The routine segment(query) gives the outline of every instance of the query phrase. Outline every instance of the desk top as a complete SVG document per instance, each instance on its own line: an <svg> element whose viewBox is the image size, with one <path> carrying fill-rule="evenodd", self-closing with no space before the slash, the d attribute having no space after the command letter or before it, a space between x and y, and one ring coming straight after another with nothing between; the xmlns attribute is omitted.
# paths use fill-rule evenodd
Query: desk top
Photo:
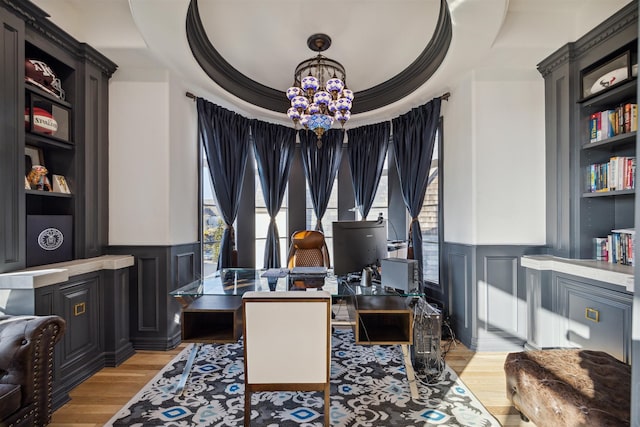
<svg viewBox="0 0 640 427"><path fill-rule="evenodd" d="M280 269L279 274L274 274L273 269L265 270L242 268L231 268L217 271L211 276L197 280L170 292L173 297L196 297L204 295L219 295L240 296L249 291L273 292L277 291L294 290L309 291L324 290L329 292L334 296L368 295L373 296L423 296L421 292L402 293L394 289L384 289L381 285L361 286L359 282L348 282L337 277L330 271L326 274L317 275L293 276L285 269Z"/></svg>

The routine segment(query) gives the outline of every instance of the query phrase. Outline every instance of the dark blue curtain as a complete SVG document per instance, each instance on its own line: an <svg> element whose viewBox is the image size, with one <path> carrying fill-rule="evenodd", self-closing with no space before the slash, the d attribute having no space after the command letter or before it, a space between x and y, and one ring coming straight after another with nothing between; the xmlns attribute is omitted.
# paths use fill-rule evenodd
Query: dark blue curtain
<svg viewBox="0 0 640 427"><path fill-rule="evenodd" d="M366 220L379 184L389 143L390 131L390 122L385 122L377 124L359 127L348 131L348 137L347 150L356 205L363 220Z"/></svg>
<svg viewBox="0 0 640 427"><path fill-rule="evenodd" d="M251 129L253 138L258 171L267 211L270 217L270 221L267 232L264 259L264 268L281 268L279 235L275 218L281 208L288 179L295 148L296 131L292 128L271 124L264 122L253 120L251 124Z"/></svg>
<svg viewBox="0 0 640 427"><path fill-rule="evenodd" d="M422 208L428 181L436 134L439 123L441 98L434 98L432 101L392 120L395 156L404 202L411 216L411 221L408 234L409 238L408 250L413 252L413 258L417 260L421 278L423 269L422 236L418 216Z"/></svg>
<svg viewBox="0 0 640 427"><path fill-rule="evenodd" d="M222 237L217 268L220 269L234 266L235 235L233 225L237 214L249 147L249 120L237 114L216 105L202 98L197 98L198 123L199 135L205 149L217 204L225 224L225 228Z"/></svg>
<svg viewBox="0 0 640 427"><path fill-rule="evenodd" d="M318 147L318 142L316 134L311 131L302 130L299 132L304 170L308 185L310 190L313 207L317 220L315 229L323 231L321 221L326 211L336 175L340 164L342 153L342 145L344 137L344 130L330 129L323 134L320 147Z"/></svg>

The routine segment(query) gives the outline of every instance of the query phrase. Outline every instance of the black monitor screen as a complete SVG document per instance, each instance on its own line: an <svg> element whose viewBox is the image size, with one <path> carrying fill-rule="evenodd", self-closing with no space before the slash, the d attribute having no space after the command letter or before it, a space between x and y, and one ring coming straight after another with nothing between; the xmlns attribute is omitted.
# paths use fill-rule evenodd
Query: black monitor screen
<svg viewBox="0 0 640 427"><path fill-rule="evenodd" d="M372 265L379 265L381 260L387 257L387 232L385 219L378 221L338 221L332 223L333 229L333 262L334 274L338 276L346 275L350 273L360 273L363 268Z"/></svg>

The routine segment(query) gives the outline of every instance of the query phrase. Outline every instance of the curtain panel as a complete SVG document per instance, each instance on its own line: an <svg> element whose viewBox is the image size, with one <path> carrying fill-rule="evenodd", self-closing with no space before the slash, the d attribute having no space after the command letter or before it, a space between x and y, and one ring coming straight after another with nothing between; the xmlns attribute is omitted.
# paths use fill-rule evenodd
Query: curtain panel
<svg viewBox="0 0 640 427"><path fill-rule="evenodd" d="M347 151L356 205L363 220L366 220L372 205L379 184L383 169L390 138L390 121L382 123L359 127L348 131Z"/></svg>
<svg viewBox="0 0 640 427"><path fill-rule="evenodd" d="M275 218L281 208L289 176L290 169L295 150L296 134L295 129L256 120L252 120L251 125L251 134L253 138L257 167L267 211L270 217L270 221L267 232L264 257L264 268L281 268L279 232Z"/></svg>
<svg viewBox="0 0 640 427"><path fill-rule="evenodd" d="M311 131L299 131L304 171L308 186L310 191L314 212L317 218L316 230L323 231L321 221L326 211L336 175L339 168L342 154L342 146L345 131L336 129L330 129L323 134L320 147L318 147L318 140L316 134Z"/></svg>
<svg viewBox="0 0 640 427"><path fill-rule="evenodd" d="M423 269L422 235L418 218L422 207L428 182L436 134L439 122L441 102L441 98L436 98L424 105L413 109L407 113L392 120L395 156L404 202L411 216L411 221L408 233L409 239L408 250L413 252L413 258L418 261L419 273L422 278Z"/></svg>
<svg viewBox="0 0 640 427"><path fill-rule="evenodd" d="M202 98L197 98L198 124L199 136L205 149L214 192L219 210L225 223L225 227L221 242L217 268L220 269L234 266L235 236L233 224L237 215L244 173L246 168L249 146L249 120L237 114L216 105Z"/></svg>

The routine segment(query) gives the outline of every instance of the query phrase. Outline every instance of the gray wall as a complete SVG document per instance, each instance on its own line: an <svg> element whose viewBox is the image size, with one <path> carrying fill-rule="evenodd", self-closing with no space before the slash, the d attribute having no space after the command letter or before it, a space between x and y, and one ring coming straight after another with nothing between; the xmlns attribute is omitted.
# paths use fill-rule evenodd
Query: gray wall
<svg viewBox="0 0 640 427"><path fill-rule="evenodd" d="M524 268L520 266L519 259L524 254L540 253L542 248L533 246L485 245L470 245L444 242L441 261L443 265L443 275L441 281L448 290L449 311L444 314L450 318L452 328L457 338L469 348L476 351L517 351L522 349L527 337L526 285Z"/></svg>

